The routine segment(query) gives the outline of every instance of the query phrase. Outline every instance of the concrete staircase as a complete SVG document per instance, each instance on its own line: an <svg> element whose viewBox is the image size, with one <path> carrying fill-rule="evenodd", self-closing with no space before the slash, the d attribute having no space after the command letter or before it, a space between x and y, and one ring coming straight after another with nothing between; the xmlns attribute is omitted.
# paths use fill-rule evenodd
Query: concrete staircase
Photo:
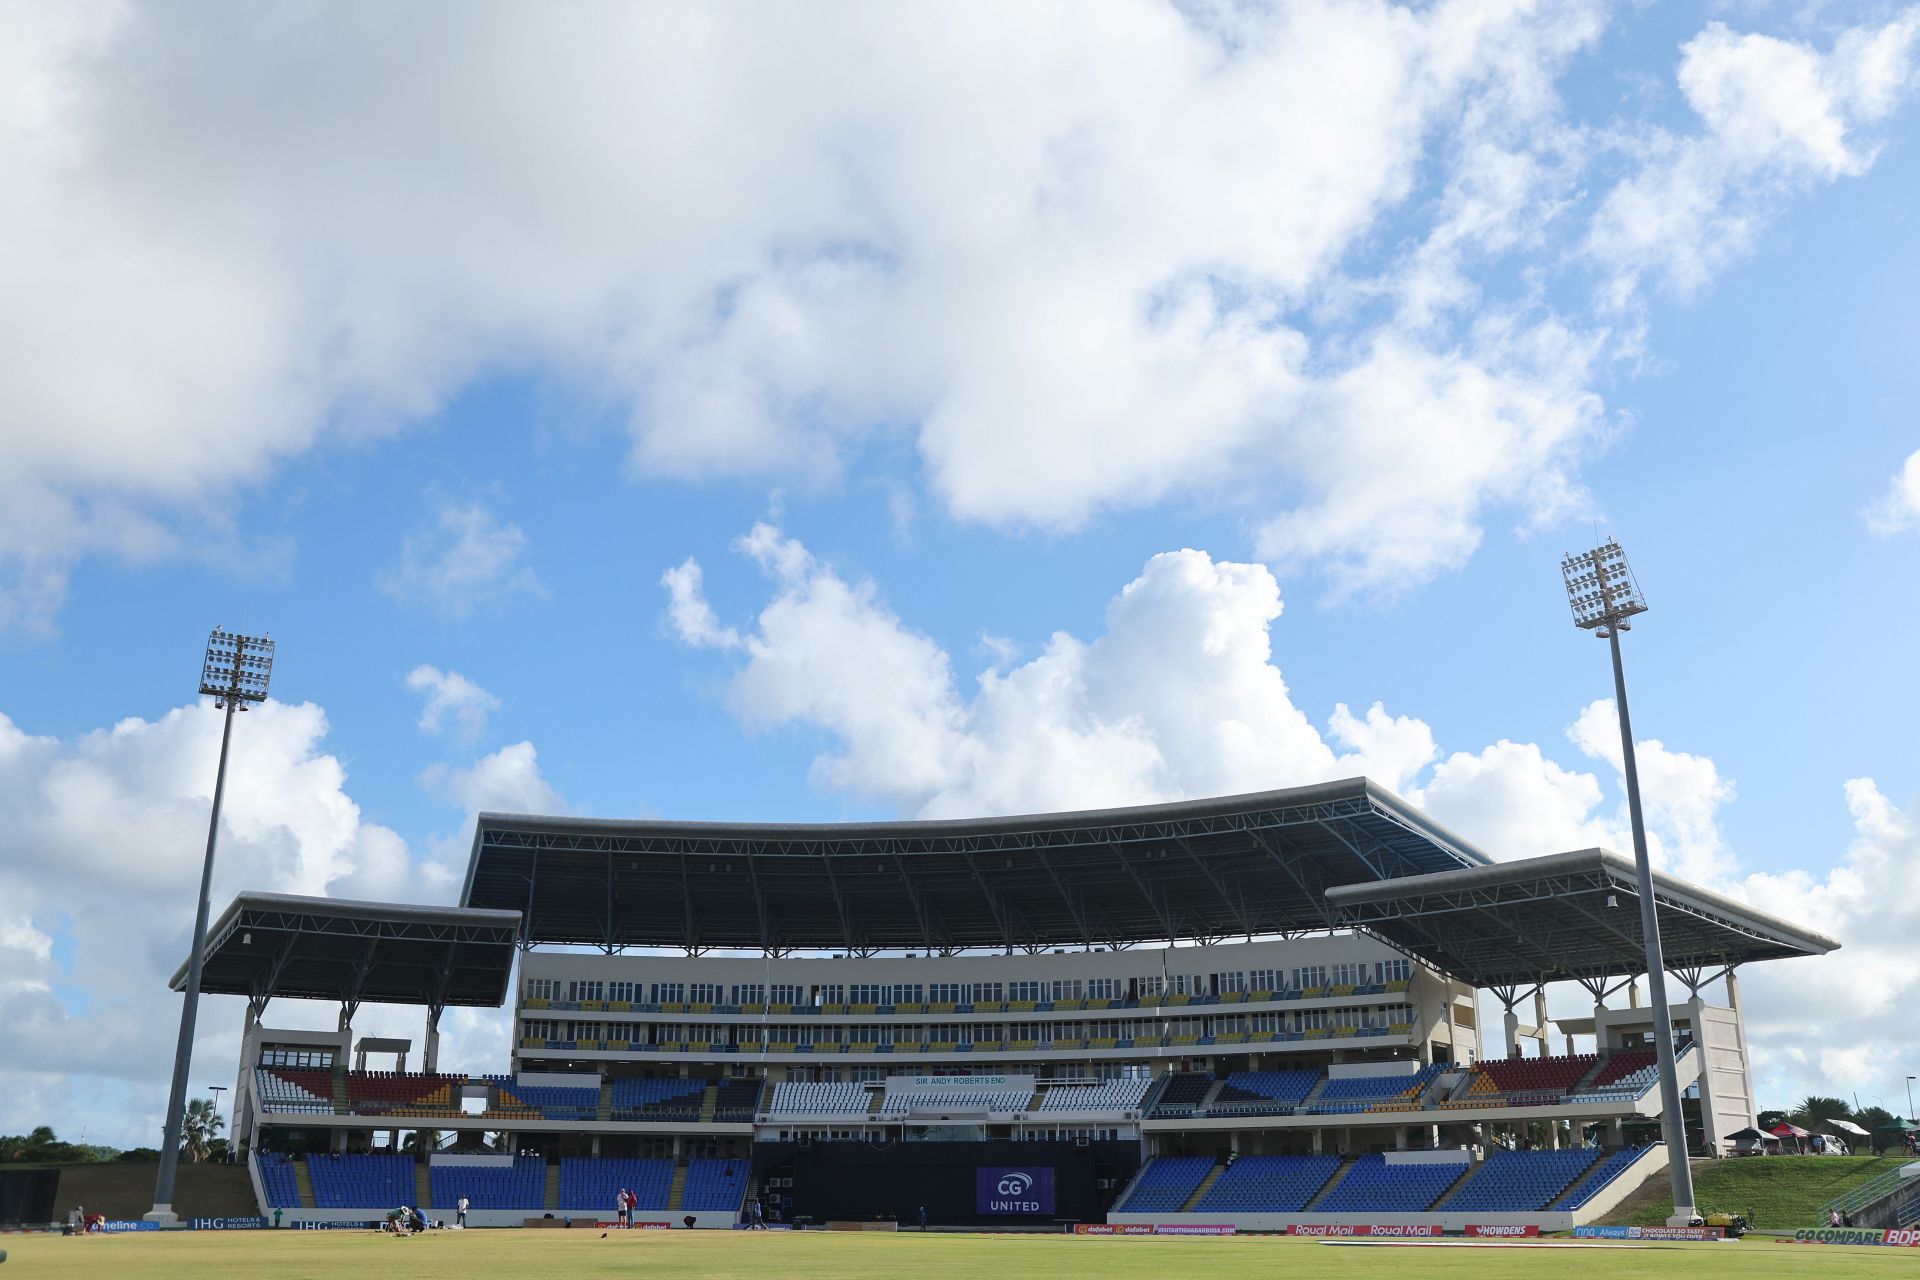
<svg viewBox="0 0 1920 1280"><path fill-rule="evenodd" d="M602 1122L610 1121L611 1115L612 1080L610 1076L602 1076L596 1114L596 1118Z"/></svg>
<svg viewBox="0 0 1920 1280"><path fill-rule="evenodd" d="M1563 1209L1569 1200L1598 1175L1607 1162L1607 1156L1603 1153L1592 1165L1567 1187L1563 1193L1549 1204L1549 1210Z"/></svg>
<svg viewBox="0 0 1920 1280"><path fill-rule="evenodd" d="M1469 1160L1456 1178L1436 1199L1429 1207L1427 1211L1432 1212L1440 1211L1484 1163Z"/></svg>
<svg viewBox="0 0 1920 1280"><path fill-rule="evenodd" d="M427 1207L433 1205L429 1163L425 1161L415 1161L415 1193L414 1206L420 1208L424 1214ZM448 1206L434 1206L443 1208Z"/></svg>
<svg viewBox="0 0 1920 1280"><path fill-rule="evenodd" d="M1302 1212L1310 1212L1316 1210L1321 1203L1355 1166L1356 1161L1352 1158L1347 1158L1316 1195L1303 1206Z"/></svg>
<svg viewBox="0 0 1920 1280"><path fill-rule="evenodd" d="M335 1114L342 1115L350 1114L349 1098L346 1081L346 1073L343 1066L337 1065L333 1075L333 1100Z"/></svg>
<svg viewBox="0 0 1920 1280"><path fill-rule="evenodd" d="M699 1119L701 1123L713 1123L717 1108L718 1086L710 1082L706 1087L702 1097Z"/></svg>
<svg viewBox="0 0 1920 1280"><path fill-rule="evenodd" d="M1313 1086L1296 1106L1296 1110L1304 1110L1316 1105L1328 1082L1330 1077L1323 1075Z"/></svg>
<svg viewBox="0 0 1920 1280"><path fill-rule="evenodd" d="M1225 1086L1225 1080L1216 1080L1195 1107L1196 1114L1204 1115L1216 1102Z"/></svg>
<svg viewBox="0 0 1920 1280"><path fill-rule="evenodd" d="M312 1208L316 1206L316 1200L307 1160L301 1159L293 1162L294 1175L298 1196L299 1206L303 1208Z"/></svg>
<svg viewBox="0 0 1920 1280"><path fill-rule="evenodd" d="M557 1162L549 1162L546 1166L546 1172L543 1202L543 1209L547 1211L557 1211L560 1207L561 1175L561 1165Z"/></svg>
<svg viewBox="0 0 1920 1280"><path fill-rule="evenodd" d="M675 1211L681 1210L688 1176L688 1165L684 1162L677 1162L670 1187L667 1209Z"/></svg>
<svg viewBox="0 0 1920 1280"><path fill-rule="evenodd" d="M1216 1163L1181 1207L1181 1212L1192 1212L1201 1200L1225 1172L1227 1167L1224 1163Z"/></svg>

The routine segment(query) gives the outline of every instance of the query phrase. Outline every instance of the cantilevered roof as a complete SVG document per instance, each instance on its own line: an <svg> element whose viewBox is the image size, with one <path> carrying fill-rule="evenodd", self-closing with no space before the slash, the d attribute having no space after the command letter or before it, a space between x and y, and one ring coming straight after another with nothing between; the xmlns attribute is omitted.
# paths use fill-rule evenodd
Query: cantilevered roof
<svg viewBox="0 0 1920 1280"><path fill-rule="evenodd" d="M1369 932L1480 988L1531 984L1539 981L1633 975L1645 970L1636 870L1632 859L1598 848L1381 882L1334 887L1326 895L1345 923ZM1653 884L1667 969L1712 969L1750 961L1827 953L1840 946L1835 940L1658 871Z"/></svg>
<svg viewBox="0 0 1920 1280"><path fill-rule="evenodd" d="M256 999L282 997L446 1006L498 1007L506 995L521 923L518 911L375 903L267 893L242 893L210 928L200 990L207 993L237 994ZM174 991L186 988L187 965L183 964L169 983Z"/></svg>
<svg viewBox="0 0 1920 1280"><path fill-rule="evenodd" d="M843 824L762 824L598 820L481 814L462 896L464 905L522 912L527 943L704 948L881 950L1110 945L1169 938L1220 938L1330 927L1335 922L1323 894L1332 886L1485 865L1487 856L1365 778L1233 797L1097 811L960 820Z"/></svg>

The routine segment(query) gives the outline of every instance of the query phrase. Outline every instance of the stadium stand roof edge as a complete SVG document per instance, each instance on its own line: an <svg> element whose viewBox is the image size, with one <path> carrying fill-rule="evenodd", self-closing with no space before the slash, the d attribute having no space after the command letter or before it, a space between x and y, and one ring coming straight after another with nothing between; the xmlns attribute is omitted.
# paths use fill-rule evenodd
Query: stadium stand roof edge
<svg viewBox="0 0 1920 1280"><path fill-rule="evenodd" d="M1634 860L1606 849L1590 848L1488 865L1329 888L1327 897L1341 919L1480 987L1636 973L1644 969ZM1709 968L1757 960L1829 953L1841 946L1836 940L1656 869L1653 878L1668 969Z"/></svg>
<svg viewBox="0 0 1920 1280"><path fill-rule="evenodd" d="M595 819L490 813L479 816L462 895L466 904L522 909L528 943L631 946L889 949L1115 944L1172 938L1217 938L1334 926L1321 891L1332 884L1489 864L1489 856L1369 779L1358 778L1266 792L1102 810L962 819L820 824Z"/></svg>
<svg viewBox="0 0 1920 1280"><path fill-rule="evenodd" d="M519 911L363 901L243 891L209 928L201 988L204 993L242 995L258 1000L282 997L446 1006L498 1007L505 999L520 932ZM184 990L188 966L183 963L169 981L172 990Z"/></svg>

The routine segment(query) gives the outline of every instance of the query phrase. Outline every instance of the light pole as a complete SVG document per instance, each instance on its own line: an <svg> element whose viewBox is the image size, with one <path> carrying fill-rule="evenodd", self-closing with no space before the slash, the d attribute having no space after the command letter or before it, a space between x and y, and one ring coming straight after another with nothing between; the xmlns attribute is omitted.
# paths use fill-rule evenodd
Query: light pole
<svg viewBox="0 0 1920 1280"><path fill-rule="evenodd" d="M1913 1098L1913 1082L1917 1078L1913 1075L1907 1075L1906 1080L1907 1090L1909 1098L1909 1123L1920 1123L1920 1119L1916 1119Z"/></svg>
<svg viewBox="0 0 1920 1280"><path fill-rule="evenodd" d="M1645 831L1619 635L1630 627L1630 617L1648 610L1620 545L1610 538L1602 547L1563 559L1563 575L1576 625L1610 641L1645 953L1653 1018L1662 1108L1662 1132L1667 1145L1675 1224L1684 1224L1694 1216L1695 1201L1676 1066L1670 1010L1666 990L1664 961Z"/></svg>
<svg viewBox="0 0 1920 1280"><path fill-rule="evenodd" d="M214 697L216 707L225 709L222 739L175 1060L152 1211L145 1218L167 1224L177 1222L172 1205L186 1099L187 1083L202 975L214 860L234 713L266 699L274 651L273 641L214 629L208 641L199 692Z"/></svg>
<svg viewBox="0 0 1920 1280"><path fill-rule="evenodd" d="M214 1112L217 1116L221 1095L229 1088L226 1086L215 1085L206 1087L209 1092L213 1094ZM229 1151L231 1151L231 1136L229 1137ZM231 1135L231 1122L229 1121L228 1128Z"/></svg>

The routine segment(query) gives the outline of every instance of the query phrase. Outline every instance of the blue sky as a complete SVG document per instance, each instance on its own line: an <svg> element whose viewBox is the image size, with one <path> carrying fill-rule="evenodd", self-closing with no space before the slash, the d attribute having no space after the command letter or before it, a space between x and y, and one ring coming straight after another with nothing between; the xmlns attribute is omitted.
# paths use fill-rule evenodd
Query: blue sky
<svg viewBox="0 0 1920 1280"><path fill-rule="evenodd" d="M143 904L189 903L211 719L189 709L203 636L214 624L273 633L277 702L236 731L262 770L229 841L221 885L445 899L475 807L559 807L594 815L814 820L1148 800L1369 770L1506 857L1621 837L1604 649L1569 625L1557 559L1609 532L1625 542L1654 609L1629 637L1628 665L1666 863L1834 932L1893 1000L1914 980L1876 937L1913 924L1855 881L1920 869L1913 657L1920 488L1910 301L1917 286L1916 10L1881 4L1610 7L1572 1L1530 9L1325 7L981 13L975 31L856 7L770 31L724 6L704 18L496 6L455 40L422 17L198 29L194 18L46 6L13 13L17 91L0 105L0 147L27 178L0 202L0 233L45 252L10 266L0 405L0 790L26 818L0 859L0 990L24 1034L1 1060L0 1129L76 1113L87 1089L110 1089L120 1128L142 1130L166 1071L133 1051L146 1025L110 987L180 952L184 935ZM1756 986L1767 1089L1880 1092L1916 1046L1877 1035L1871 1001L1837 1018L1824 1055L1784 1033L1849 986L1833 976ZM1329 722L1379 703L1392 718L1364 742ZM228 1071L233 1018L219 1014L199 1053ZM423 724L426 685L463 678L439 725ZM463 1053L498 1064L498 1029L478 1022Z"/></svg>

